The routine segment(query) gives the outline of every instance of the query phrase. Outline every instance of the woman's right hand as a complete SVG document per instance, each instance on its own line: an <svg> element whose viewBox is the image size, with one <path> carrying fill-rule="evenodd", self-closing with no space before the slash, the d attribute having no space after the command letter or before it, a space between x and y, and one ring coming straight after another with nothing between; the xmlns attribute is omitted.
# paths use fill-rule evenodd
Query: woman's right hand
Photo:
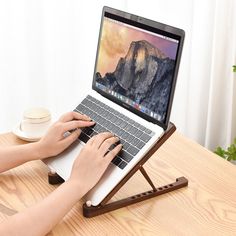
<svg viewBox="0 0 236 236"><path fill-rule="evenodd" d="M85 194L93 187L94 187L101 177L114 157L119 153L123 146L120 144L110 151L109 150L110 146L118 142L119 138L110 133L106 132L92 137L87 143L81 151L79 155L74 162L70 178L68 181L73 183L77 185L80 190Z"/></svg>

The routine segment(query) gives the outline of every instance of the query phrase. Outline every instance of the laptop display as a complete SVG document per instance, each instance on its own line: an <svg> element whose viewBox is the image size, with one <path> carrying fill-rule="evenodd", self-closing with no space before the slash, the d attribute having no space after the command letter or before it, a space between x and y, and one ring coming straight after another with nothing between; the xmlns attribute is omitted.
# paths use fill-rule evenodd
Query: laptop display
<svg viewBox="0 0 236 236"><path fill-rule="evenodd" d="M168 120L168 108L170 104L171 93L174 82L175 68L179 45L179 37L168 32L156 29L134 21L105 12L101 27L98 51L93 85L96 90L101 91L104 95L108 96L116 102L149 120L165 125Z"/></svg>

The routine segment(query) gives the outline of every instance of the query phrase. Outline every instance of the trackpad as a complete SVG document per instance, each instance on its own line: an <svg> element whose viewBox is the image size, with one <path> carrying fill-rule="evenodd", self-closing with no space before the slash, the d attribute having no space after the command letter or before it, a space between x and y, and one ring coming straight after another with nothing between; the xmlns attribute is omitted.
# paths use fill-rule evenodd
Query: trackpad
<svg viewBox="0 0 236 236"><path fill-rule="evenodd" d="M72 145L60 154L57 156L48 158L43 160L43 162L51 168L56 171L56 173L60 176L65 180L68 180L70 176L72 167L75 159L77 158L80 152L84 145L81 141L77 140L72 144Z"/></svg>

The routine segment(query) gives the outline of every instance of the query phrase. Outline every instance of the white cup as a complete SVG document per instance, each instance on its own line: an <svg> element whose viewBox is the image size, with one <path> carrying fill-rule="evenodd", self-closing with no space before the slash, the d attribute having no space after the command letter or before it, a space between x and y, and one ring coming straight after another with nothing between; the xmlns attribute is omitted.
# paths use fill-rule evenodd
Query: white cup
<svg viewBox="0 0 236 236"><path fill-rule="evenodd" d="M34 137L42 137L47 131L51 123L51 116L50 111L44 108L31 108L27 110L26 110L23 115L23 120L21 121L20 128L27 136Z"/></svg>

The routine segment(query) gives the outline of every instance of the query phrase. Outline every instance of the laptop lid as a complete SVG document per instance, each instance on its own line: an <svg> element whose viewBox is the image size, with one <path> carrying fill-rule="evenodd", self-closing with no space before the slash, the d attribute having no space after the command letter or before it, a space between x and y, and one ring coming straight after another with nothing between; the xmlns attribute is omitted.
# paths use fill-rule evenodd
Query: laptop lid
<svg viewBox="0 0 236 236"><path fill-rule="evenodd" d="M131 14L104 6L102 15L95 66L92 88L105 97L143 118L156 124L166 129L168 125L171 109L177 76L183 44L185 34L183 30Z"/></svg>

